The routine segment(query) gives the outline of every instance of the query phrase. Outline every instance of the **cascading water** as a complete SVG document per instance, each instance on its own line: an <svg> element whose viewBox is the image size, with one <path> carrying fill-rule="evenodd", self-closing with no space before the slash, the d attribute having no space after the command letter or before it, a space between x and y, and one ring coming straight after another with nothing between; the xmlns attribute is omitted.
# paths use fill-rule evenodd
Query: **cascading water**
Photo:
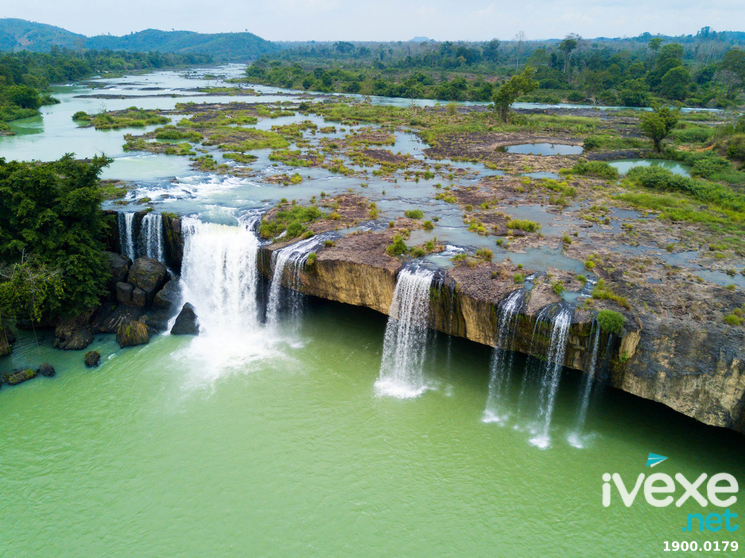
<svg viewBox="0 0 745 558"><path fill-rule="evenodd" d="M509 384L510 372L512 368L514 353L512 349L518 314L524 301L524 292L521 288L509 294L499 305L497 342L492 354L491 371L487 403L482 422L503 422L508 416L505 412L500 413L500 401L503 397L503 389Z"/></svg>
<svg viewBox="0 0 745 558"><path fill-rule="evenodd" d="M402 398L418 397L426 388L423 372L423 367L426 355L428 331L430 288L434 275L432 271L422 268L404 269L399 273L394 293L385 334L382 360L379 379L375 383L376 393Z"/></svg>
<svg viewBox="0 0 745 558"><path fill-rule="evenodd" d="M539 396L540 405L538 417L538 433L529 441L534 445L542 449L548 448L550 442L549 431L551 420L565 355L567 338L573 315L573 307L562 303L551 320L550 315L551 307L544 308L538 318L539 322L549 322L551 331L544 375Z"/></svg>
<svg viewBox="0 0 745 558"><path fill-rule="evenodd" d="M300 292L301 283L300 273L311 252L318 248L323 240L319 235L296 243L276 251L272 255L273 273L267 309L267 322L272 326L277 326L283 307L288 307L293 316L299 313L302 299ZM286 268L290 270L291 275L287 289L283 289L282 282Z"/></svg>
<svg viewBox="0 0 745 558"><path fill-rule="evenodd" d="M131 212L120 212L118 215L118 221L119 235L122 255L134 261L136 257L134 237L134 220L135 214Z"/></svg>
<svg viewBox="0 0 745 558"><path fill-rule="evenodd" d="M242 219L239 226L205 223L195 218L183 218L182 227L185 239L181 281L183 301L193 303L200 326L200 335L192 340L186 355L189 360L196 359L204 361L204 368L215 377L224 370L243 366L250 361L267 358L273 341L261 325L259 297L259 275L257 267L257 260L260 243L254 232L254 227L260 216L252 214Z"/></svg>
<svg viewBox="0 0 745 558"><path fill-rule="evenodd" d="M586 374L583 381L579 411L577 417L577 421L574 430L569 435L568 440L571 445L577 448L584 447L582 436L584 426L586 419L591 394L595 379L595 373L598 354L600 334L600 328L597 321L593 321L591 336L593 340L588 372Z"/></svg>
<svg viewBox="0 0 745 558"><path fill-rule="evenodd" d="M140 246L144 246L145 250L145 256L164 262L163 237L163 230L162 215L159 213L151 212L143 217L140 232Z"/></svg>

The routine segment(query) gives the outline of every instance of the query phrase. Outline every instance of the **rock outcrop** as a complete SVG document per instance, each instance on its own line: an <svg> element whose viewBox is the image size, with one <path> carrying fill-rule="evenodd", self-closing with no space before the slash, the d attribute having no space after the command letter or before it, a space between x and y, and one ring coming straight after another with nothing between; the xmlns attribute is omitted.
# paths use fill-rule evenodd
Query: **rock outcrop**
<svg viewBox="0 0 745 558"><path fill-rule="evenodd" d="M16 339L9 327L0 324L0 357L5 356L10 354L12 350L12 346Z"/></svg>
<svg viewBox="0 0 745 558"><path fill-rule="evenodd" d="M136 260L130 269L128 274L127 283L131 284L134 288L132 292L132 300L135 301L135 297L142 297L136 293L136 289L140 289L144 294L144 300L146 305L151 305L157 293L166 283L168 276L167 268L164 264L154 259L147 257L141 257ZM139 304L132 304L136 306Z"/></svg>
<svg viewBox="0 0 745 558"><path fill-rule="evenodd" d="M84 362L86 367L90 368L98 366L100 362L100 353L97 351L89 351L84 358Z"/></svg>
<svg viewBox="0 0 745 558"><path fill-rule="evenodd" d="M199 335L199 326L197 316L194 307L189 303L184 304L184 305L175 321L170 333L173 335Z"/></svg>
<svg viewBox="0 0 745 558"><path fill-rule="evenodd" d="M624 328L619 334L602 333L600 359L608 367L600 374L603 380L614 387L663 404L707 424L745 432L745 330L715 323L697 324L676 318L646 314L637 315L618 307L627 319ZM319 251L313 264L299 272L302 293L331 300L371 308L388 315L401 262L384 254L384 235L361 235L342 238L333 249ZM518 287L511 277L517 269L505 262L471 267L463 265L439 274L437 285L433 286L431 298L431 328L490 346L496 344L498 307L500 301ZM561 300L548 282L540 282L525 296L526 302L518 317L518 324L514 345L516 351L541 357L547 353L548 337L540 332L533 336L538 315L541 310ZM570 329L564 365L579 370L588 371L593 315L589 312L577 309ZM263 247L259 260L260 271L271 278L271 254L278 246Z"/></svg>
<svg viewBox="0 0 745 558"><path fill-rule="evenodd" d="M150 335L147 326L143 322L129 319L125 319L120 324L116 333L116 340L121 348L140 345L148 343Z"/></svg>

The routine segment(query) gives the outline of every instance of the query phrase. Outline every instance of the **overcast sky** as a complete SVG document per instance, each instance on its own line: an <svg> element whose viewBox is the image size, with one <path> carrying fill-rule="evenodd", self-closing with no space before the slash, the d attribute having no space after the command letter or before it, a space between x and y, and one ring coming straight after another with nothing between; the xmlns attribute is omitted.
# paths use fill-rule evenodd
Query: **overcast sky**
<svg viewBox="0 0 745 558"><path fill-rule="evenodd" d="M121 35L149 28L214 32L249 31L269 40L408 40L416 36L424 36L437 40L485 40L493 38L509 40L520 30L525 31L528 39L562 38L569 33L578 33L586 38L635 36L646 31L670 35L693 34L706 24L716 30L745 30L745 9L743 0L509 0L490 1L486 0L374 0L367 2L348 0L223 0L219 2L200 0L0 0L0 17L14 17L55 25L89 36L103 34Z"/></svg>

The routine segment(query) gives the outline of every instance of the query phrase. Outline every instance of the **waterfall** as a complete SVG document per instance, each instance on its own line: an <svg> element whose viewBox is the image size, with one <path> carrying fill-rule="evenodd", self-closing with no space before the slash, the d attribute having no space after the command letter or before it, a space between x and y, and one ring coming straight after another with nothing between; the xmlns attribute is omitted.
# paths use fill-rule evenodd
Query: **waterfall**
<svg viewBox="0 0 745 558"><path fill-rule="evenodd" d="M258 279L257 261L259 241L253 231L253 226L259 217L251 215L238 226L204 223L197 219L188 217L183 219L182 228L185 239L181 281L184 301L193 303L202 329L207 335L228 334L251 330L259 326Z"/></svg>
<svg viewBox="0 0 745 558"><path fill-rule="evenodd" d="M550 320L550 327L551 331L544 375L539 396L540 405L538 417L539 432L529 441L541 449L547 448L550 442L549 430L565 354L567 338L573 315L573 308L564 304L560 304L556 313L552 319L549 318L549 307L543 309L537 319L544 323Z"/></svg>
<svg viewBox="0 0 745 558"><path fill-rule="evenodd" d="M140 235L140 246L145 246L145 256L164 262L163 245L163 229L162 216L160 213L150 212L144 216L141 226Z"/></svg>
<svg viewBox="0 0 745 558"><path fill-rule="evenodd" d="M600 329L599 325L595 319L592 326L591 336L593 340L588 372L584 377L579 410L575 427L573 432L569 435L568 440L571 445L577 448L583 448L583 443L581 439L589 405L590 397L595 379L595 373L599 347Z"/></svg>
<svg viewBox="0 0 745 558"><path fill-rule="evenodd" d="M119 235L122 255L134 261L136 257L134 237L134 220L135 214L132 212L120 212L118 215L118 221Z"/></svg>
<svg viewBox="0 0 745 558"><path fill-rule="evenodd" d="M276 251L272 255L273 273L267 310L267 322L273 326L277 326L282 308L288 306L293 316L299 313L302 299L300 292L301 284L300 273L310 254L321 245L323 238L319 236L314 237L300 241ZM290 269L291 275L287 289L283 289L282 282L286 269Z"/></svg>
<svg viewBox="0 0 745 558"><path fill-rule="evenodd" d="M483 422L502 422L507 418L506 414L499 415L499 408L503 390L509 383L510 374L512 367L514 354L512 350L517 319L520 310L524 299L524 292L521 288L512 292L499 303L497 322L497 343L493 350L491 364L491 372L489 386L489 391L486 408L484 413Z"/></svg>
<svg viewBox="0 0 745 558"><path fill-rule="evenodd" d="M423 374L423 366L426 354L428 330L430 288L434 273L422 268L404 269L399 273L389 313L389 319L386 327L382 360L379 379L375 383L376 391L381 394L402 398L416 397L426 389Z"/></svg>
<svg viewBox="0 0 745 558"><path fill-rule="evenodd" d="M257 213L249 213L239 219L238 226L202 222L195 218L184 218L181 223L185 241L181 278L182 300L194 306L200 328L199 335L190 339L177 353L179 358L189 363L188 369L193 371L191 380L199 386L218 379L227 373L244 372L265 367L268 360L287 358L277 347L278 341L272 330L263 326L263 300L262 285L257 265L260 243L254 231L261 216Z"/></svg>

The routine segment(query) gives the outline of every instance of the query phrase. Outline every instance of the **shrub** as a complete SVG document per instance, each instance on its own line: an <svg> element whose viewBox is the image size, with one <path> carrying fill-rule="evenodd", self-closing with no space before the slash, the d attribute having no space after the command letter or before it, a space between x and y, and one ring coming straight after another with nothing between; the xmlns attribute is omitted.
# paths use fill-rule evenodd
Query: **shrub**
<svg viewBox="0 0 745 558"><path fill-rule="evenodd" d="M507 224L508 229L515 229L522 230L528 232L535 232L541 229L541 224L528 220L511 219Z"/></svg>
<svg viewBox="0 0 745 558"><path fill-rule="evenodd" d="M600 310L596 317L600 328L604 331L617 334L621 331L625 323L625 317L618 312L607 310Z"/></svg>
<svg viewBox="0 0 745 558"><path fill-rule="evenodd" d="M422 211L417 209L418 210L409 210L405 212L405 216L409 218L416 219L420 219L424 216Z"/></svg>
<svg viewBox="0 0 745 558"><path fill-rule="evenodd" d="M415 247L411 249L410 254L414 257L422 257L426 255L426 254L425 250L421 247Z"/></svg>
<svg viewBox="0 0 745 558"><path fill-rule="evenodd" d="M604 280L600 279L593 290L592 295L593 298L603 300L611 300L615 302L620 306L629 310L631 307L627 300L623 297L614 293L612 290L607 287Z"/></svg>
<svg viewBox="0 0 745 558"><path fill-rule="evenodd" d="M579 162L570 170L574 174L588 176L592 176L603 179L610 180L614 180L619 178L619 173L617 169L605 162L600 161Z"/></svg>
<svg viewBox="0 0 745 558"><path fill-rule="evenodd" d="M393 238L393 242L388 246L386 250L389 255L394 256L398 256L406 252L408 249L404 241L402 236L399 234L395 234Z"/></svg>
<svg viewBox="0 0 745 558"><path fill-rule="evenodd" d="M493 256L493 252L491 250L484 248L479 248L481 249L477 249L475 255L478 257L483 259L487 261L491 261Z"/></svg>
<svg viewBox="0 0 745 558"><path fill-rule="evenodd" d="M525 282L525 278L524 274L520 273L516 273L513 277L515 283L523 283Z"/></svg>
<svg viewBox="0 0 745 558"><path fill-rule="evenodd" d="M430 231L434 229L434 224L431 222L433 221L426 220L428 221L424 221L423 226L424 229L428 231Z"/></svg>
<svg viewBox="0 0 745 558"><path fill-rule="evenodd" d="M317 256L315 252L311 252L308 256L306 262L308 266L312 266L315 264Z"/></svg>

